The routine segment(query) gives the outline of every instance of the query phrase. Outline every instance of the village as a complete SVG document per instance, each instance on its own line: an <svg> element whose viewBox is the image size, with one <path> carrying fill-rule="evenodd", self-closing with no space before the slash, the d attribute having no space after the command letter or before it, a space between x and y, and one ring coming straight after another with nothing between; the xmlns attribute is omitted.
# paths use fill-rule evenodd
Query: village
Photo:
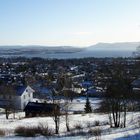
<svg viewBox="0 0 140 140"><path fill-rule="evenodd" d="M59 134L59 120L61 116L66 116L66 130L70 132L69 116L73 114L77 115L84 114L104 113L103 116L109 111L107 107L108 99L113 98L119 98L122 109L120 112L127 113L125 112L139 111L140 107L139 102L140 81L140 77L139 73L140 69L139 64L140 62L138 58L95 58L73 59L53 59L31 58L24 58L21 57L17 58L0 58L0 98L1 116L8 120L13 119L44 117L53 117L55 124L55 134ZM110 122L111 127L125 127L125 125L118 122ZM124 105L121 103L127 100ZM113 104L112 99L109 103ZM124 109L125 106L128 109ZM23 114L18 116L17 114ZM124 95L124 93L128 95ZM108 97L107 92L109 95Z"/></svg>

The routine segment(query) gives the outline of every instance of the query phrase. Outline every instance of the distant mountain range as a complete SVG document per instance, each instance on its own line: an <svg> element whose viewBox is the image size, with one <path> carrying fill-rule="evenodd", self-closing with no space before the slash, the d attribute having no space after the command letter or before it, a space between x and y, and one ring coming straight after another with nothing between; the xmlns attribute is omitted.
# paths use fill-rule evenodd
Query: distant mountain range
<svg viewBox="0 0 140 140"><path fill-rule="evenodd" d="M97 51L128 51L135 52L137 47L140 46L140 42L123 42L121 43L99 43L88 47L82 48L70 46L50 46L32 45L26 46L16 45L0 46L0 56L2 57L19 56L42 56L47 56L52 55L50 56L54 57L54 55L67 54L65 55L69 54L71 58L71 54L79 53L75 55L83 55L83 53L86 53L86 57L87 55L88 57L89 53ZM80 53L82 54L79 54Z"/></svg>
<svg viewBox="0 0 140 140"><path fill-rule="evenodd" d="M95 45L90 46L86 49L91 50L130 50L135 51L138 46L140 46L140 42L123 42L121 43L99 43Z"/></svg>
<svg viewBox="0 0 140 140"><path fill-rule="evenodd" d="M140 42L121 42L117 43L98 43L94 45L89 46L85 48L76 47L70 46L50 46L34 45L24 45L26 46L20 45L6 45L0 46L0 50L6 50L13 49L18 51L19 50L36 50L40 51L44 50L53 51L66 51L66 50L71 52L72 51L79 51L87 49L88 50L136 50L137 47L140 46Z"/></svg>
<svg viewBox="0 0 140 140"><path fill-rule="evenodd" d="M56 47L42 46L37 46L31 45L33 46L0 46L0 55L15 55L15 56L19 55L23 55L27 54L26 55L32 54L36 55L34 54L49 54L64 53L72 53L79 52L83 50L82 48L78 48L69 46L60 46Z"/></svg>

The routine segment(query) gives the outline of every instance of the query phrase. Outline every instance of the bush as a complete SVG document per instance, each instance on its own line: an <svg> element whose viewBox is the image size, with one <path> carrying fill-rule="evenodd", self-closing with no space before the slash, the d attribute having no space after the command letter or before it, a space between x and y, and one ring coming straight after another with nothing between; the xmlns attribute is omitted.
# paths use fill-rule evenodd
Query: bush
<svg viewBox="0 0 140 140"><path fill-rule="evenodd" d="M88 128L95 127L96 126L100 126L100 122L99 121L95 121L93 122L86 122L87 129Z"/></svg>
<svg viewBox="0 0 140 140"><path fill-rule="evenodd" d="M74 127L75 129L79 130L83 129L83 126L79 123L77 124L75 124Z"/></svg>
<svg viewBox="0 0 140 140"><path fill-rule="evenodd" d="M95 127L95 123L93 122L86 122L86 127L88 128Z"/></svg>
<svg viewBox="0 0 140 140"><path fill-rule="evenodd" d="M34 127L18 127L15 129L15 133L20 136L31 137L33 137L37 135L52 136L53 134L52 130L49 129L47 125L45 126L41 124L38 125L40 126Z"/></svg>
<svg viewBox="0 0 140 140"><path fill-rule="evenodd" d="M0 131L0 136L5 136L5 131L1 130Z"/></svg>
<svg viewBox="0 0 140 140"><path fill-rule="evenodd" d="M85 112L81 111L74 111L73 114L83 114Z"/></svg>
<svg viewBox="0 0 140 140"><path fill-rule="evenodd" d="M29 127L31 128L25 127L18 127L15 129L15 133L20 136L33 137L38 133L36 127Z"/></svg>
<svg viewBox="0 0 140 140"><path fill-rule="evenodd" d="M41 123L39 123L38 130L39 134L42 135L47 136L51 136L55 133L50 129L49 129L48 125L45 125Z"/></svg>
<svg viewBox="0 0 140 140"><path fill-rule="evenodd" d="M91 135L96 137L96 139L100 139L102 132L101 128L97 127L93 129L91 129L87 132Z"/></svg>
<svg viewBox="0 0 140 140"><path fill-rule="evenodd" d="M95 126L99 126L100 124L100 122L98 121L96 121L94 122Z"/></svg>

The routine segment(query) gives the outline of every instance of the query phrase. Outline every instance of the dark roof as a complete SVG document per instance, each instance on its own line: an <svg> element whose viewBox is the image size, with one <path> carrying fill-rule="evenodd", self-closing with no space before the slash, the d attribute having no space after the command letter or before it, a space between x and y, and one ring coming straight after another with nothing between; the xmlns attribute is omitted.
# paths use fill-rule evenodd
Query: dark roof
<svg viewBox="0 0 140 140"><path fill-rule="evenodd" d="M140 79L137 79L133 81L132 84L133 87L140 87Z"/></svg>
<svg viewBox="0 0 140 140"><path fill-rule="evenodd" d="M50 89L46 87L41 87L43 88L39 88L39 92L45 94L51 94L51 90Z"/></svg>
<svg viewBox="0 0 140 140"><path fill-rule="evenodd" d="M96 94L97 93L96 89L90 89L86 92L89 94Z"/></svg>
<svg viewBox="0 0 140 140"><path fill-rule="evenodd" d="M48 113L53 111L56 106L59 110L59 106L55 104L47 103L41 103L33 102L29 102L26 106L24 110L25 111L29 111L33 112L31 111L36 112L48 112Z"/></svg>
<svg viewBox="0 0 140 140"><path fill-rule="evenodd" d="M88 88L93 86L93 82L91 81L84 81L80 84L85 88Z"/></svg>
<svg viewBox="0 0 140 140"><path fill-rule="evenodd" d="M28 86L17 86L16 89L16 95L21 96L27 87Z"/></svg>

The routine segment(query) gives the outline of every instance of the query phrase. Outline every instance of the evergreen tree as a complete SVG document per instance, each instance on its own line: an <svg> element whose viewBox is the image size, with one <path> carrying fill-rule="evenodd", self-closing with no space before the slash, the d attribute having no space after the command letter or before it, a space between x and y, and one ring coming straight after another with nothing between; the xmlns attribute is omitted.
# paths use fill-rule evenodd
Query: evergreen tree
<svg viewBox="0 0 140 140"><path fill-rule="evenodd" d="M85 109L85 113L91 113L92 111L91 105L88 97L87 97L85 106L84 111Z"/></svg>

